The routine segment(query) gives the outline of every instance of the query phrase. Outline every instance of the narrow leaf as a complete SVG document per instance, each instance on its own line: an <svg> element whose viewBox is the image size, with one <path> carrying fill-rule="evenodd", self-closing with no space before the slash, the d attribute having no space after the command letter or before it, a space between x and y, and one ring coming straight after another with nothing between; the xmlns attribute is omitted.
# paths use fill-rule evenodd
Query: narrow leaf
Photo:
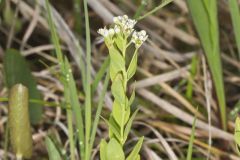
<svg viewBox="0 0 240 160"><path fill-rule="evenodd" d="M112 85L111 87L112 93L115 99L115 100L124 105L125 105L126 97L124 88L123 83L123 78L122 74L118 73L120 74L117 74L113 82L112 81Z"/></svg>
<svg viewBox="0 0 240 160"><path fill-rule="evenodd" d="M225 131L227 127L226 118L226 105L225 94L224 89L222 68L220 56L219 37L219 33L217 15L217 1L215 0L201 0L197 1L191 0L187 0L188 6L194 23L202 44L208 63L210 69L212 74L213 81L215 86L217 98L218 98L220 114L221 114L221 119L222 127Z"/></svg>
<svg viewBox="0 0 240 160"><path fill-rule="evenodd" d="M49 160L60 160L62 159L58 150L53 141L48 137L46 137L45 141L45 145L46 145L49 157Z"/></svg>
<svg viewBox="0 0 240 160"><path fill-rule="evenodd" d="M119 133L120 133L120 128L119 127L112 116L111 114L108 122L107 120L103 118L104 121L106 121L104 122L108 124L109 128L109 137L114 137L115 135L117 139L118 137L119 141L121 137Z"/></svg>
<svg viewBox="0 0 240 160"><path fill-rule="evenodd" d="M138 141L134 148L130 154L127 158L126 160L138 160L139 158L139 154L138 154L141 148L144 138L145 137L141 137Z"/></svg>
<svg viewBox="0 0 240 160"><path fill-rule="evenodd" d="M34 78L33 77L25 59L21 56L20 52L14 49L10 49L8 50L7 50L3 60L6 82L7 87L10 88L14 85L18 83L20 83L27 87L29 91L29 99L41 100L41 96L39 91L37 89L37 84ZM29 107L30 120L32 124L36 124L41 120L42 112L42 106L39 104L35 103L31 103L30 102Z"/></svg>
<svg viewBox="0 0 240 160"><path fill-rule="evenodd" d="M122 125L125 125L121 122L125 121L125 116L126 112L125 110L125 106L121 104L117 101L114 101L113 104L113 109L112 113L113 111L113 116L115 120L118 124L120 127L125 127Z"/></svg>
<svg viewBox="0 0 240 160"><path fill-rule="evenodd" d="M136 50L132 58L128 68L127 73L128 80L132 78L131 77L135 74L137 67L137 52Z"/></svg>
<svg viewBox="0 0 240 160"><path fill-rule="evenodd" d="M117 74L118 73L122 70L125 69L125 62L123 57L119 52L118 50L113 47L111 47L110 49L109 47L110 61L110 76L111 80L113 80Z"/></svg>
<svg viewBox="0 0 240 160"><path fill-rule="evenodd" d="M196 120L196 116L194 119L192 128L191 135L188 148L187 156L187 160L191 160L192 159L193 145L194 140L195 136L195 130Z"/></svg>
<svg viewBox="0 0 240 160"><path fill-rule="evenodd" d="M138 112L138 108L132 115L128 122L124 131L124 143L126 141L129 133L131 129L132 124L135 117Z"/></svg>
<svg viewBox="0 0 240 160"><path fill-rule="evenodd" d="M229 4L230 14L231 12L231 17L233 25L234 33L237 45L239 57L240 60L240 15L238 1L236 0L228 0Z"/></svg>

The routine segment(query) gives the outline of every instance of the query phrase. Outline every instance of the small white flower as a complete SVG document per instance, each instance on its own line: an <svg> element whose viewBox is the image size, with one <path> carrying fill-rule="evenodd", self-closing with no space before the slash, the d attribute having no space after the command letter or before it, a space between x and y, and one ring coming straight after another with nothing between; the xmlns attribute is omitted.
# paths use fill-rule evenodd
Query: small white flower
<svg viewBox="0 0 240 160"><path fill-rule="evenodd" d="M108 31L110 36L113 36L115 33L114 29L110 28Z"/></svg>
<svg viewBox="0 0 240 160"><path fill-rule="evenodd" d="M116 34L120 33L120 27L116 25L114 26L114 30Z"/></svg>
<svg viewBox="0 0 240 160"><path fill-rule="evenodd" d="M119 23L119 21L118 17L114 17L113 20L114 23Z"/></svg>
<svg viewBox="0 0 240 160"><path fill-rule="evenodd" d="M113 20L115 24L116 25L120 27L119 29L120 29L125 33L128 35L132 33L130 32L132 32L135 25L137 21L135 20L129 19L127 15L123 15L123 16L114 17Z"/></svg>
<svg viewBox="0 0 240 160"><path fill-rule="evenodd" d="M100 28L98 31L98 33L104 37L108 37L109 36L109 32L108 29L104 28Z"/></svg>
<svg viewBox="0 0 240 160"><path fill-rule="evenodd" d="M128 19L128 16L127 15L123 15L124 20L125 19Z"/></svg>
<svg viewBox="0 0 240 160"><path fill-rule="evenodd" d="M136 47L140 47L145 40L146 42L146 40L148 37L148 35L147 35L145 30L143 30L138 32L134 31L133 33L131 42L132 41L136 46Z"/></svg>

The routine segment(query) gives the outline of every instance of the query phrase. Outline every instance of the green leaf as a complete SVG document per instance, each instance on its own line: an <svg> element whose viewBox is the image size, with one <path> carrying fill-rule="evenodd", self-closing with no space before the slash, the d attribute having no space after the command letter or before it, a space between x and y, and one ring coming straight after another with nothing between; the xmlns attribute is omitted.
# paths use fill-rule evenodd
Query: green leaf
<svg viewBox="0 0 240 160"><path fill-rule="evenodd" d="M138 154L141 148L144 138L145 137L141 137L138 141L134 148L130 154L127 158L126 160L138 160L139 159L139 155Z"/></svg>
<svg viewBox="0 0 240 160"><path fill-rule="evenodd" d="M114 101L113 104L113 109L112 113L113 111L113 116L115 120L121 128L123 127L122 123L125 119L125 115L126 111L125 110L125 106L122 104L118 103L118 101Z"/></svg>
<svg viewBox="0 0 240 160"><path fill-rule="evenodd" d="M102 138L100 145L100 159L103 160L107 160L107 145L108 145L106 141L103 139Z"/></svg>
<svg viewBox="0 0 240 160"><path fill-rule="evenodd" d="M99 97L97 109L95 116L94 121L92 128L92 130L90 140L90 151L89 151L91 154L92 150L96 136L97 129L98 125L102 110L104 103L104 98L106 94L110 78L109 71L107 71L107 74L104 81L103 89L102 89L100 97Z"/></svg>
<svg viewBox="0 0 240 160"><path fill-rule="evenodd" d="M123 78L122 74L117 74L114 80L113 80L111 88L113 96L114 96L115 100L119 102L120 104L125 106L126 101L126 97L124 88L123 83Z"/></svg>
<svg viewBox="0 0 240 160"><path fill-rule="evenodd" d="M123 38L122 36L117 36L117 38L115 38L115 42L119 50L122 51L124 50L124 45L125 47L126 42Z"/></svg>
<svg viewBox="0 0 240 160"><path fill-rule="evenodd" d="M133 56L131 61L127 70L127 74L128 80L135 74L137 67L137 52L136 50Z"/></svg>
<svg viewBox="0 0 240 160"><path fill-rule="evenodd" d="M236 119L236 117L237 117L240 110L240 99L234 106L230 113L229 114L229 118L232 120Z"/></svg>
<svg viewBox="0 0 240 160"><path fill-rule="evenodd" d="M135 98L135 86L130 97L129 104L128 106L130 107L132 104Z"/></svg>
<svg viewBox="0 0 240 160"><path fill-rule="evenodd" d="M82 111L82 107L79 101L78 96L76 85L72 72L71 67L66 57L64 63L65 64L66 72L67 72L66 75L67 75L69 79L67 81L67 86L68 86L66 90L68 89L69 91L69 100L70 105L72 108L75 120L76 120L76 127L78 131L77 133L79 146L80 146L80 153L83 154L84 152L84 129L83 122Z"/></svg>
<svg viewBox="0 0 240 160"><path fill-rule="evenodd" d="M196 74L198 67L198 57L196 54L194 57L193 55L191 62L190 77L188 80L187 84L186 93L186 97L191 100L192 99L193 89L193 85L191 80L193 80Z"/></svg>
<svg viewBox="0 0 240 160"><path fill-rule="evenodd" d="M191 160L192 158L193 147L193 143L195 138L195 130L196 122L196 118L195 116L192 127L191 135L188 148L187 156L187 160Z"/></svg>
<svg viewBox="0 0 240 160"><path fill-rule="evenodd" d="M45 145L46 145L49 157L49 160L60 160L62 159L59 152L57 148L53 142L49 137L46 137L45 141Z"/></svg>
<svg viewBox="0 0 240 160"><path fill-rule="evenodd" d="M239 145L240 147L240 118L238 117L237 116L235 123L235 128L234 139L238 146Z"/></svg>
<svg viewBox="0 0 240 160"><path fill-rule="evenodd" d="M121 138L120 133L120 129L118 125L115 121L112 115L111 114L108 122L107 120L103 118L106 123L108 124L109 128L109 137L114 137L114 136L120 140Z"/></svg>
<svg viewBox="0 0 240 160"><path fill-rule="evenodd" d="M39 90L37 90L37 84L33 76L32 75L28 65L27 64L26 60L21 56L20 52L14 49L8 49L5 54L4 57L3 62L7 87L10 88L14 85L18 83L20 83L27 87L29 91L29 99L41 100L41 96ZM42 112L42 107L40 104L34 103L30 103L29 106L29 110L30 120L32 124L36 124L41 120Z"/></svg>
<svg viewBox="0 0 240 160"><path fill-rule="evenodd" d="M130 114L130 107L125 108L125 106L121 104L116 101L114 101L113 106L113 112L112 110L113 116L118 125L122 128L124 127L124 126L127 122L129 118Z"/></svg>
<svg viewBox="0 0 240 160"><path fill-rule="evenodd" d="M233 25L234 33L237 46L238 50L239 58L240 60L240 15L238 1L236 0L228 0L229 4L230 14L231 12L231 17Z"/></svg>
<svg viewBox="0 0 240 160"><path fill-rule="evenodd" d="M130 115L131 110L130 107L127 107L126 111L125 112L125 118L124 125L128 122Z"/></svg>
<svg viewBox="0 0 240 160"><path fill-rule="evenodd" d="M138 112L139 109L135 110L135 111L132 115L128 122L124 131L124 143L126 141L129 133L131 129L132 124L135 117Z"/></svg>
<svg viewBox="0 0 240 160"><path fill-rule="evenodd" d="M9 26L7 27L11 27L13 23L13 19L15 19L15 21L14 29L16 33L20 31L22 27L22 21L17 17L15 18L14 13L11 9L10 5L7 4L9 3L5 3L5 7L3 12L3 16L5 24Z"/></svg>
<svg viewBox="0 0 240 160"><path fill-rule="evenodd" d="M223 80L221 60L220 54L219 39L219 33L217 17L217 1L215 0L187 0L188 6L189 9L194 23L202 44L208 63L209 67L211 71L215 87L219 105L220 106L221 122L223 128L225 131L227 127L226 114L226 104L224 87Z"/></svg>
<svg viewBox="0 0 240 160"><path fill-rule="evenodd" d="M112 47L109 48L110 60L110 76L111 80L115 80L114 79L118 72L119 72L125 69L125 61L123 57L119 52L117 49L112 46Z"/></svg>
<svg viewBox="0 0 240 160"><path fill-rule="evenodd" d="M97 73L94 80L92 84L91 91L92 89L92 93L94 93L99 83L107 70L108 70L110 62L110 57L108 56L103 63L101 67Z"/></svg>
<svg viewBox="0 0 240 160"><path fill-rule="evenodd" d="M136 159L136 160L140 160L140 155L138 155Z"/></svg>
<svg viewBox="0 0 240 160"><path fill-rule="evenodd" d="M121 145L120 144L115 138L111 138L111 139L107 146L107 159L110 160L125 160L125 156Z"/></svg>

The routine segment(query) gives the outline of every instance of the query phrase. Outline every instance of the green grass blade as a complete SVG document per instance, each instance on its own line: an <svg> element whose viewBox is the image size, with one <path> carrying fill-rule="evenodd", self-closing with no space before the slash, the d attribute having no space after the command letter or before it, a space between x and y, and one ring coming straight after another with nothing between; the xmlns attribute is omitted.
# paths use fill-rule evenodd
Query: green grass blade
<svg viewBox="0 0 240 160"><path fill-rule="evenodd" d="M32 104L30 103L34 103L42 105L46 105L48 107L57 107L59 104L53 102L49 102L36 99L29 99L29 103ZM4 97L0 97L0 102L8 102L8 98Z"/></svg>
<svg viewBox="0 0 240 160"><path fill-rule="evenodd" d="M45 141L45 145L46 145L49 157L49 160L60 160L62 159L58 150L53 141L48 137L46 137Z"/></svg>
<svg viewBox="0 0 240 160"><path fill-rule="evenodd" d="M152 14L156 12L160 9L172 2L174 0L163 0L160 5L159 5L152 10L148 12L142 16L141 16L137 19L138 21L143 19Z"/></svg>
<svg viewBox="0 0 240 160"><path fill-rule="evenodd" d="M79 102L77 90L75 83L76 84L73 77L70 65L67 59L65 59L65 67L68 72L67 77L69 78L67 82L69 84L67 84L69 92L70 98L70 106L72 107L76 121L76 125L78 138L78 143L80 147L80 152L81 158L84 158L84 149L85 151L84 142L84 129L83 122L82 111L81 107L82 107Z"/></svg>
<svg viewBox="0 0 240 160"><path fill-rule="evenodd" d="M147 0L142 0L140 5L137 10L134 16L132 17L135 19L136 19L140 16L143 11L144 13L144 10L147 5Z"/></svg>
<svg viewBox="0 0 240 160"><path fill-rule="evenodd" d="M92 89L92 93L94 93L97 88L98 85L100 81L104 75L106 71L109 66L110 62L110 57L108 56L105 60L100 69L96 75L94 80L92 84L92 88L90 89Z"/></svg>
<svg viewBox="0 0 240 160"><path fill-rule="evenodd" d="M193 147L193 143L195 138L195 129L196 121L196 117L195 117L193 122L192 127L191 135L188 148L187 155L187 159L185 160L191 160L192 158Z"/></svg>
<svg viewBox="0 0 240 160"><path fill-rule="evenodd" d="M188 6L192 16L192 18L201 41L201 43L205 52L206 57L212 74L213 81L215 86L221 117L221 118L222 127L225 131L227 127L226 122L226 106L224 89L222 68L220 56L219 39L219 34L217 16L217 4L216 0L203 0L199 1L187 0Z"/></svg>
<svg viewBox="0 0 240 160"><path fill-rule="evenodd" d="M144 138L145 137L141 137L138 141L137 143L130 154L127 158L126 160L136 160L138 157L139 152L141 148Z"/></svg>
<svg viewBox="0 0 240 160"><path fill-rule="evenodd" d="M5 77L6 84L9 89L14 85L18 83L20 83L24 85L28 88L29 92L29 98L32 99L42 100L39 90L37 90L37 85L36 81L32 75L28 65L25 59L21 56L20 52L14 49L8 49L4 57L3 62L4 67ZM30 105L29 103L29 112L30 120L32 124L38 124L42 117L42 106L39 104L34 103L36 104L31 103Z"/></svg>
<svg viewBox="0 0 240 160"><path fill-rule="evenodd" d="M99 121L102 109L105 95L106 95L106 93L110 78L109 73L108 71L105 79L104 82L104 84L103 89L101 95L99 99L97 110L93 124L91 135L90 142L90 147L89 152L91 153L95 138L96 134L96 132Z"/></svg>
<svg viewBox="0 0 240 160"><path fill-rule="evenodd" d="M188 81L187 82L186 97L190 100L192 99L193 89L193 85L191 80L190 79L191 79L193 80L196 74L198 65L198 57L196 56L195 55L192 59L191 63L190 76L191 76Z"/></svg>
<svg viewBox="0 0 240 160"><path fill-rule="evenodd" d="M228 0L230 12L233 25L234 32L235 38L237 45L239 57L240 60L240 14L237 0Z"/></svg>
<svg viewBox="0 0 240 160"><path fill-rule="evenodd" d="M75 160L75 147L73 135L73 129L72 114L72 110L71 105L70 107L71 95L69 89L68 83L67 83L69 80L69 67L67 71L66 68L66 63L63 58L63 56L60 45L59 38L56 32L56 31L52 18L50 7L48 0L46 1L46 5L48 16L48 22L50 26L50 29L53 42L55 47L57 58L58 59L61 71L61 75L63 76L62 82L64 86L64 97L66 102L67 108L71 108L71 109L67 109L67 119L68 131L68 135L70 146L70 152L71 160Z"/></svg>
<svg viewBox="0 0 240 160"><path fill-rule="evenodd" d="M68 86L70 97L70 104L72 107L75 117L76 121L76 125L78 138L78 143L80 147L80 153L82 160L84 157L84 150L85 152L84 143L84 130L83 121L81 105L80 105L78 97L77 89L75 84L76 84L73 77L69 62L68 62L66 58L65 63L66 70L70 72L68 72L69 78L67 82L68 82Z"/></svg>
<svg viewBox="0 0 240 160"><path fill-rule="evenodd" d="M90 146L89 147L90 142L90 138L92 121L91 110L91 48L90 31L89 20L88 11L87 0L83 0L84 6L85 23L86 37L86 63L87 61L86 70L86 91L85 112L85 151L85 160L89 160L90 158L90 150L89 152Z"/></svg>
<svg viewBox="0 0 240 160"><path fill-rule="evenodd" d="M82 7L81 4L82 4L81 1L82 0L74 0L74 14L76 23L75 28L76 31L80 34L82 34L82 23L81 8Z"/></svg>

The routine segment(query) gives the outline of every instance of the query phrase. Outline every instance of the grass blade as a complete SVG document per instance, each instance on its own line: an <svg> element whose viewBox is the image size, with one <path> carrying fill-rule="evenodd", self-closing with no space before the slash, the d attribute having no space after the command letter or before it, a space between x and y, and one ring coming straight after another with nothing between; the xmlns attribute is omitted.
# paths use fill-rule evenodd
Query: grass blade
<svg viewBox="0 0 240 160"><path fill-rule="evenodd" d="M165 6L172 2L174 0L163 0L163 1L160 5L156 7L152 10L148 12L142 16L141 16L137 19L138 21L141 20L154 13Z"/></svg>
<svg viewBox="0 0 240 160"><path fill-rule="evenodd" d="M72 108L73 109L76 121L76 125L78 138L78 142L80 147L80 153L82 159L84 156L84 149L85 151L84 144L84 128L83 124L82 111L81 106L79 102L76 85L74 84L76 84L73 77L71 70L70 65L67 59L65 61L65 65L67 72L68 70L69 79L68 84L68 88L70 96L70 105Z"/></svg>
<svg viewBox="0 0 240 160"><path fill-rule="evenodd" d="M105 95L106 95L107 88L109 83L110 78L109 76L109 72L107 72L106 79L105 77L103 89L101 95L99 99L97 110L93 124L91 135L90 142L90 148L89 150L90 154L94 143L94 142L96 135L97 126L99 122L100 116L102 109Z"/></svg>
<svg viewBox="0 0 240 160"><path fill-rule="evenodd" d="M89 160L90 158L90 138L92 121L91 110L91 48L90 31L89 20L88 11L87 0L83 0L84 6L85 23L86 35L86 64L87 62L86 69L86 91L85 112L85 148L86 146L85 153L85 160Z"/></svg>
<svg viewBox="0 0 240 160"><path fill-rule="evenodd" d="M69 67L67 71L66 68L66 61L64 61L63 56L60 45L59 38L56 32L54 24L52 18L50 7L48 0L46 1L46 5L48 16L48 22L50 26L51 34L52 38L55 48L61 71L61 75L63 76L62 81L62 82L64 86L64 97L66 102L67 108L71 108L70 103L71 99L71 95L69 89L68 83L67 83L69 80ZM73 135L73 130L72 113L72 109L68 109L66 110L67 114L67 118L68 132L68 136L70 144L70 152L71 160L75 160L75 147Z"/></svg>
<svg viewBox="0 0 240 160"><path fill-rule="evenodd" d="M240 60L240 14L237 0L228 0L230 12L233 25L235 38L237 45L239 57Z"/></svg>
<svg viewBox="0 0 240 160"><path fill-rule="evenodd" d="M220 57L219 38L219 34L217 16L217 4L216 0L205 0L199 1L187 0L188 6L192 16L192 18L201 41L201 43L205 52L206 57L211 71L213 80L215 87L218 100L221 117L221 118L222 127L225 131L227 127L226 120L226 107L223 79L221 61Z"/></svg>
<svg viewBox="0 0 240 160"><path fill-rule="evenodd" d="M195 128L196 122L196 118L195 116L192 127L191 135L188 148L187 155L187 160L191 160L192 159L193 145L194 140L195 136Z"/></svg>
<svg viewBox="0 0 240 160"><path fill-rule="evenodd" d="M106 71L109 66L110 62L110 57L108 56L105 60L100 69L96 75L94 80L92 84L92 88L90 89L92 89L92 93L94 93L97 88L98 85L100 81L104 75Z"/></svg>
<svg viewBox="0 0 240 160"><path fill-rule="evenodd" d="M48 137L46 137L45 141L45 145L46 145L49 157L49 160L60 160L62 159L58 150L53 141Z"/></svg>

